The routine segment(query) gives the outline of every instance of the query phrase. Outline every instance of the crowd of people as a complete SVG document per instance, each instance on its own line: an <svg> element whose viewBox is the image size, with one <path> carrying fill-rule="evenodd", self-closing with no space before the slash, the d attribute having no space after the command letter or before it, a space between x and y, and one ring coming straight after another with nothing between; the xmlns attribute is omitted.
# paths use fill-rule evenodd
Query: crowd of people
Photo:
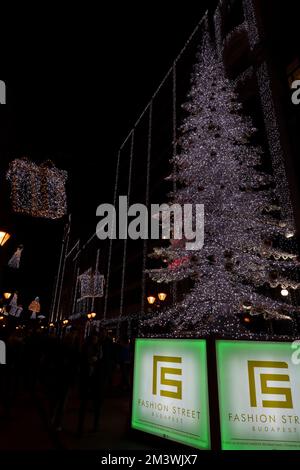
<svg viewBox="0 0 300 470"><path fill-rule="evenodd" d="M21 393L39 394L49 410L49 424L57 431L63 430L65 413L68 408L70 393L75 393L77 406L77 422L75 431L80 437L86 430L86 415L91 409L93 426L89 431L98 432L101 419L101 411L106 396L113 392L119 394L128 394L131 387L132 363L132 351L130 341L125 337L115 341L105 329L92 332L88 337L84 338L80 329L71 328L58 335L54 330L26 328L28 329L14 329L5 339L7 354L6 366L0 366L0 397L1 403L0 416L10 420L15 401Z"/></svg>

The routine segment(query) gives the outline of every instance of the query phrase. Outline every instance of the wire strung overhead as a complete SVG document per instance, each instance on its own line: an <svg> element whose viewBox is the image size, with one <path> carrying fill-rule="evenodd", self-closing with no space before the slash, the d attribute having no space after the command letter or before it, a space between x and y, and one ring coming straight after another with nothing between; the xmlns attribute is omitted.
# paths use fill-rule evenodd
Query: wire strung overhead
<svg viewBox="0 0 300 470"><path fill-rule="evenodd" d="M121 285L120 302L120 318L123 314L124 300L125 278L126 271L126 267L127 245L127 238L125 238L124 243L123 251L122 272L122 281ZM130 157L129 168L128 184L127 199L129 205L130 203L130 199L132 176L132 169L134 153L134 141L135 133L133 128L131 135Z"/></svg>

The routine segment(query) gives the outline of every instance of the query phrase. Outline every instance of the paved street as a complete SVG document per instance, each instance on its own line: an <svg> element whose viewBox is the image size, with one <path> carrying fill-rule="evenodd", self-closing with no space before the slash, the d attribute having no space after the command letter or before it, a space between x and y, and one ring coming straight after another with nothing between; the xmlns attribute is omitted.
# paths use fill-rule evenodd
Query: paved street
<svg viewBox="0 0 300 470"><path fill-rule="evenodd" d="M92 423L92 413L89 407L86 415L85 430L81 438L76 435L78 412L78 401L74 389L70 396L66 409L62 431L56 431L51 427L47 403L39 391L36 398L27 392L18 397L13 405L10 417L3 417L0 422L0 451L7 450L48 450L52 449L61 450L91 450L104 449L109 450L120 449L147 449L144 444L132 438L129 425L129 400L124 397L114 397L106 398L103 407L99 432L91 433Z"/></svg>

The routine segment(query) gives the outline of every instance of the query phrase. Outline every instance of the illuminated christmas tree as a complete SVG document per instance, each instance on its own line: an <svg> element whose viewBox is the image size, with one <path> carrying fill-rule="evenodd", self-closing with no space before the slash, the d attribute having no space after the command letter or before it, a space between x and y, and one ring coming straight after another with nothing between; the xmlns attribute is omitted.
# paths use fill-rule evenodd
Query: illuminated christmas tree
<svg viewBox="0 0 300 470"><path fill-rule="evenodd" d="M250 118L245 115L232 83L225 77L224 68L206 34L193 73L191 90L184 108L188 114L180 129L179 152L173 160L174 170L170 178L175 180L178 188L171 196L171 203L188 204L205 204L205 232L204 247L198 251L187 251L183 242L172 240L169 247L155 249L151 256L168 262L167 268L148 270L150 278L158 282L172 282L192 278L193 286L181 301L146 322L146 331L150 327L171 336L217 334L232 336L260 336L260 330L252 331L247 326L260 318L262 324L267 324L264 335L274 335L272 323L285 324L291 336L295 330L294 313L298 310L291 300L291 292L299 288L298 277L299 263L293 240L295 233L293 220L283 220L276 196L276 189L271 170L268 174L263 167L264 150L254 143L257 132Z"/></svg>

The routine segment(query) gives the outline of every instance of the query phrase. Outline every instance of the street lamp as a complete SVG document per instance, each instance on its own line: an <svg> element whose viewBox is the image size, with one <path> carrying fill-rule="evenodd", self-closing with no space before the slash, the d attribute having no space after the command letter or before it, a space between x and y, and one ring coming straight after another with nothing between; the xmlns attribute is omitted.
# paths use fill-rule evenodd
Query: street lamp
<svg viewBox="0 0 300 470"><path fill-rule="evenodd" d="M158 293L158 297L160 301L164 301L166 299L167 295L167 294L163 292L159 292L161 293Z"/></svg>
<svg viewBox="0 0 300 470"><path fill-rule="evenodd" d="M94 319L96 316L96 314L97 313L93 312L90 314L92 319Z"/></svg>
<svg viewBox="0 0 300 470"><path fill-rule="evenodd" d="M64 320L63 321L64 326L65 325L69 323L69 321L70 320L66 319Z"/></svg>
<svg viewBox="0 0 300 470"><path fill-rule="evenodd" d="M150 295L150 296L147 297L147 300L150 305L154 304L154 303L156 299L155 297Z"/></svg>
<svg viewBox="0 0 300 470"><path fill-rule="evenodd" d="M3 295L6 300L8 300L11 296L12 294L8 292L5 292Z"/></svg>
<svg viewBox="0 0 300 470"><path fill-rule="evenodd" d="M0 231L0 246L3 246L10 237L11 236L8 232L4 231Z"/></svg>
<svg viewBox="0 0 300 470"><path fill-rule="evenodd" d="M88 313L87 316L90 321L92 317L92 313Z"/></svg>

